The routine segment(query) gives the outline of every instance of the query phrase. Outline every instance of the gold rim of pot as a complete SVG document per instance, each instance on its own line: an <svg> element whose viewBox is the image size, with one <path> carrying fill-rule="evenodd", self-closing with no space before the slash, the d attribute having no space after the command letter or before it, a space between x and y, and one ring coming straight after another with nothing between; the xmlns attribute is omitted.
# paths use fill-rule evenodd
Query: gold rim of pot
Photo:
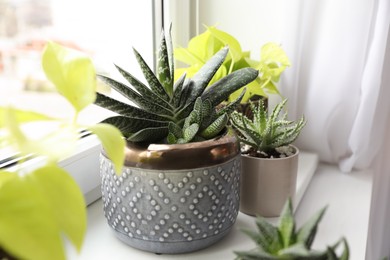
<svg viewBox="0 0 390 260"><path fill-rule="evenodd" d="M166 170L177 170L199 168L206 167L222 163L232 159L240 153L240 148L239 143L233 131L229 129L225 134L218 138L213 139L200 142L195 142L184 144L154 144L144 145L127 142L125 150L125 160L124 165L128 167L133 167L149 169ZM106 153L103 150L103 155L107 157Z"/></svg>

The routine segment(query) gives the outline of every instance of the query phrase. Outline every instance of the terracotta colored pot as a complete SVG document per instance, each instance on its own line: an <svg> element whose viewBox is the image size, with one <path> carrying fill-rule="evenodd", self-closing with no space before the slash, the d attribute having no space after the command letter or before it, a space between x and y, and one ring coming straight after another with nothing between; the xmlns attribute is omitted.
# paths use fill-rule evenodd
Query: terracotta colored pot
<svg viewBox="0 0 390 260"><path fill-rule="evenodd" d="M230 133L219 139L195 143L176 145L149 145L147 148L128 143L126 150L126 162L121 176L117 176L114 172L112 164L103 151L101 159L102 190L105 215L109 224L119 239L133 247L152 252L172 254L189 252L201 249L209 246L223 238L230 230L235 222L239 209L239 183L241 171L241 160L239 144L235 136Z"/></svg>
<svg viewBox="0 0 390 260"><path fill-rule="evenodd" d="M241 195L240 204L240 211L246 214L253 215L259 215L265 217L278 217L286 201L290 197L293 199L296 189L299 149L293 146L296 151L294 155L285 158L269 159L252 157L246 155L242 155Z"/></svg>

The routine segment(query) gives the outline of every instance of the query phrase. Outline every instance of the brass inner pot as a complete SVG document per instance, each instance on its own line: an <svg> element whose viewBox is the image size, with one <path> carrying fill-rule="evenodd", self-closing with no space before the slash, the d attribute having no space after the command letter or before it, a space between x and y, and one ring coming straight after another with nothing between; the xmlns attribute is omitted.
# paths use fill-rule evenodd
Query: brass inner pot
<svg viewBox="0 0 390 260"><path fill-rule="evenodd" d="M184 144L175 144L171 145L165 144L159 144L141 145L128 142L125 151L125 166L149 169L170 170L190 169L204 167L222 163L232 159L240 153L240 148L238 140L232 131L228 131L225 135L215 139L200 142L196 142Z"/></svg>

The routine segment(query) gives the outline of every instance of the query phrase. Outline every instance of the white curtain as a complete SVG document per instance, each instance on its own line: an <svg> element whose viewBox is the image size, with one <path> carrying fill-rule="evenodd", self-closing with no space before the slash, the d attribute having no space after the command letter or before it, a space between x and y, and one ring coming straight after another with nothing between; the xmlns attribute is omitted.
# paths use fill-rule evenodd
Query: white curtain
<svg viewBox="0 0 390 260"><path fill-rule="evenodd" d="M390 101L390 0L328 0L324 1L297 1L292 10L288 10L283 45L295 65L286 72L282 87L283 94L289 97L289 112L296 117L303 113L307 117L308 123L302 134L298 144L301 148L314 151L319 154L322 161L339 164L341 170L348 172L352 169L364 169L370 167L374 169L372 199L366 259L377 260L390 255Z"/></svg>
<svg viewBox="0 0 390 260"><path fill-rule="evenodd" d="M252 56L258 57L253 51L267 41L280 42L292 62L292 66L284 72L280 88L283 96L288 97L289 115L292 119L297 118L304 114L308 122L297 143L301 149L317 153L322 161L337 164L343 172L349 172L353 169L374 168L374 181L367 252L367 260L377 260L384 256L390 256L390 99L390 41L389 37L390 19L390 0L242 0L238 1L214 0L197 0L201 6L197 24L216 25L239 38L244 50L252 50Z"/></svg>

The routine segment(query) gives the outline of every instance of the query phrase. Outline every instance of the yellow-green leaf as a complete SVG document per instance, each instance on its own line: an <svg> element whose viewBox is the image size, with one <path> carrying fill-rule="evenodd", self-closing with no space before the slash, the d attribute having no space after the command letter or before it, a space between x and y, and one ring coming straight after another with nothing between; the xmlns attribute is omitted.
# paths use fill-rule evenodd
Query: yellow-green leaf
<svg viewBox="0 0 390 260"><path fill-rule="evenodd" d="M207 27L208 31L210 31L210 33L224 44L229 46L229 51L231 54L235 62L241 59L243 55L242 50L240 44L236 38L229 34L214 27Z"/></svg>
<svg viewBox="0 0 390 260"><path fill-rule="evenodd" d="M261 54L261 61L267 64L270 63L276 63L280 65L286 66L290 66L291 64L288 58L288 57L284 51L278 44L274 43L270 42L272 43L267 43L262 46L261 49L260 56Z"/></svg>
<svg viewBox="0 0 390 260"><path fill-rule="evenodd" d="M125 154L124 153L125 145L125 141L120 131L116 128L111 125L102 123L87 127L91 132L97 135L101 142L103 147L106 152L108 156L114 164L116 172L119 175L123 166Z"/></svg>
<svg viewBox="0 0 390 260"><path fill-rule="evenodd" d="M52 120L54 119L43 114L31 111L17 109L13 109L17 121L20 122L28 122L35 121L48 120ZM6 122L5 117L7 112L6 111L10 108L4 107L0 107L0 128L6 127L5 126Z"/></svg>
<svg viewBox="0 0 390 260"><path fill-rule="evenodd" d="M38 259L45 260L60 259L65 259L65 256L60 231L50 205L47 198L40 188L27 178L20 177L15 173L0 171L0 247L12 255L22 259ZM66 198L66 193L62 195Z"/></svg>
<svg viewBox="0 0 390 260"><path fill-rule="evenodd" d="M87 223L86 218L86 211L84 197L74 179L64 170L53 164L38 169L27 176L33 184L37 186L43 193L53 213L54 218L57 222L59 230L65 234L76 248L80 251L86 230Z"/></svg>
<svg viewBox="0 0 390 260"><path fill-rule="evenodd" d="M55 85L57 90L61 94L70 102L77 112L81 111L85 107L94 102L96 95L95 91L96 89L96 79L95 70L91 60L86 55L74 50L66 48L53 42L49 42L44 51L42 59L42 65L47 78Z"/></svg>

